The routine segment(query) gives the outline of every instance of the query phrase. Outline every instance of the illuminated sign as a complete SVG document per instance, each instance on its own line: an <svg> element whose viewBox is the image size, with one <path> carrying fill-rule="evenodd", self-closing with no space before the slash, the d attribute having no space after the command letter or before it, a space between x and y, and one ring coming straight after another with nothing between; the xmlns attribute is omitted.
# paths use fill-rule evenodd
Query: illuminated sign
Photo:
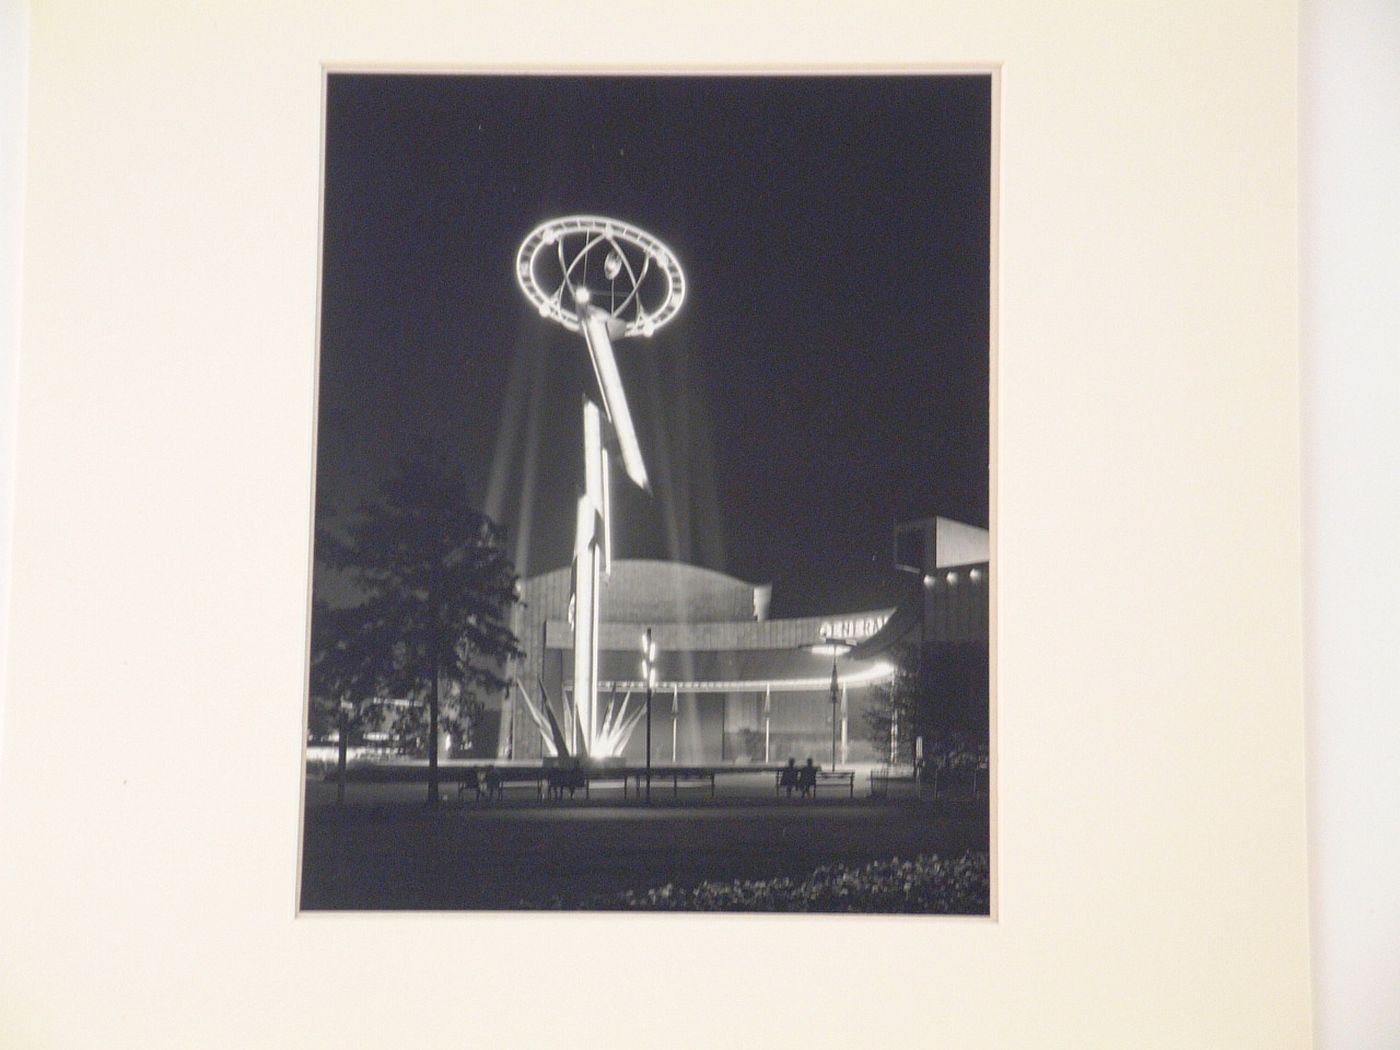
<svg viewBox="0 0 1400 1050"><path fill-rule="evenodd" d="M820 624L819 633L823 639L837 638L844 639L863 639L875 634L889 619L889 615L877 615L843 620L825 621Z"/></svg>

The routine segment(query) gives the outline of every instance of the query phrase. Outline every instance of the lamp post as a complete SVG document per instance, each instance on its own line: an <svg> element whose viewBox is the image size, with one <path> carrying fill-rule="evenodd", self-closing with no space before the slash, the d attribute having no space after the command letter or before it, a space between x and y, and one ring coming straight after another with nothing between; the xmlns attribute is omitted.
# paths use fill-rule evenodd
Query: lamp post
<svg viewBox="0 0 1400 1050"><path fill-rule="evenodd" d="M652 699L656 676L655 666L656 648L652 640L652 628L647 628L642 637L642 648L643 652L642 669L646 693L646 799L649 804L651 800L652 736Z"/></svg>
<svg viewBox="0 0 1400 1050"><path fill-rule="evenodd" d="M854 646L854 642L844 639L827 638L824 642L810 647L810 651L816 654L832 656L831 700L832 706L832 770L837 767L837 751L838 711L841 690L838 673L838 663L839 657L851 651Z"/></svg>
<svg viewBox="0 0 1400 1050"><path fill-rule="evenodd" d="M892 771L898 765L899 740L898 677L892 679L890 687L891 703L890 742L888 764Z"/></svg>
<svg viewBox="0 0 1400 1050"><path fill-rule="evenodd" d="M354 707L352 701L342 698L338 707L338 725L337 792L337 805L343 805L345 797L349 730Z"/></svg>
<svg viewBox="0 0 1400 1050"><path fill-rule="evenodd" d="M837 669L837 658L834 654L831 685L832 721L832 769L835 770L837 765L837 731L839 696L839 685Z"/></svg>

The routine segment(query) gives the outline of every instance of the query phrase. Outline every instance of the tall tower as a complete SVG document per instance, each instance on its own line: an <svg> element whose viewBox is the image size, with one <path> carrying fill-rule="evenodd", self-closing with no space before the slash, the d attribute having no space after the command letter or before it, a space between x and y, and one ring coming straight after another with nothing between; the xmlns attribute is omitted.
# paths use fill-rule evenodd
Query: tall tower
<svg viewBox="0 0 1400 1050"><path fill-rule="evenodd" d="M610 491L613 458L618 457L629 480L650 492L648 476L614 354L613 341L641 334L648 337L677 314L685 295L684 276L673 253L657 239L628 223L596 216L571 216L548 221L529 233L517 252L516 275L522 291L542 316L583 335L595 381L592 396L585 398L582 417L584 463L583 492L576 507L576 535L573 557L571 615L574 638L572 708L576 752L595 758L607 757L599 731L598 668L600 592L612 565Z"/></svg>

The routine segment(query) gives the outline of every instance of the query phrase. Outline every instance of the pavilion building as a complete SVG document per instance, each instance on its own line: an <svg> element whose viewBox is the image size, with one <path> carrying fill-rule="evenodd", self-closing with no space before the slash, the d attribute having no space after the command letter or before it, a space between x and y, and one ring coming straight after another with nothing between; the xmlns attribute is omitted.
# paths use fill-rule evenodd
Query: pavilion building
<svg viewBox="0 0 1400 1050"><path fill-rule="evenodd" d="M866 738L864 708L879 699L893 672L893 647L910 640L985 643L988 637L989 547L987 530L941 518L902 523L895 531L895 562L910 580L903 599L894 606L796 618L769 619L771 585L746 582L716 571L682 563L650 560L615 560L601 594L598 719L612 730L617 753L628 765L646 760L642 635L649 628L656 652L651 722L653 763L687 765L776 764L813 757L818 764L842 763L879 761L882 749ZM525 579L510 624L527 655L512 668L513 685L500 703L495 755L498 759L537 760L554 750L546 738L557 731L571 754L578 754L578 728L572 724L571 572L565 567Z"/></svg>

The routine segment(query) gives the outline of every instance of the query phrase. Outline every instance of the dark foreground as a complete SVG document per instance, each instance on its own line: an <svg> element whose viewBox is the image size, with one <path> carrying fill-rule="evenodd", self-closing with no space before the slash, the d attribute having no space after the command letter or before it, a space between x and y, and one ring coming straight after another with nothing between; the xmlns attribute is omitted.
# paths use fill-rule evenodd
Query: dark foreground
<svg viewBox="0 0 1400 1050"><path fill-rule="evenodd" d="M987 801L833 800L799 803L792 800L738 799L646 806L608 802L442 806L431 812L415 797L372 798L338 809L331 793L309 790L304 833L302 909L421 910L636 907L665 887L696 900L714 898L708 889L735 880L785 880L806 885L837 870L855 874L872 863L932 855L951 859L988 849ZM985 869L985 859L958 864L959 877ZM897 910L931 910L922 906Z"/></svg>

